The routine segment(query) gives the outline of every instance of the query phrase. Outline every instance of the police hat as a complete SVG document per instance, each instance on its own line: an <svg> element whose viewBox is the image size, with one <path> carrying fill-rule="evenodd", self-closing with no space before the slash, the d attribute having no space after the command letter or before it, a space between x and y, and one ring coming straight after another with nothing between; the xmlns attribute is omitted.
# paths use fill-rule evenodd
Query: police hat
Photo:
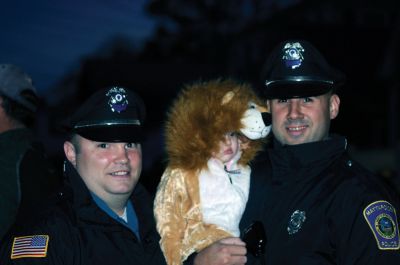
<svg viewBox="0 0 400 265"><path fill-rule="evenodd" d="M266 63L266 86L263 91L266 97L270 99L275 98L290 98L316 96L324 94L329 91L334 90L343 83L345 78L343 74L330 66L322 55L313 45L306 41L301 40L297 41L289 41L281 42L272 52Z"/></svg>
<svg viewBox="0 0 400 265"><path fill-rule="evenodd" d="M70 132L78 134L90 140L102 142L140 142L143 138L143 124L145 117L145 107L141 98L134 92L125 88L119 87L110 87L112 88L103 89L96 92L68 119L67 126Z"/></svg>

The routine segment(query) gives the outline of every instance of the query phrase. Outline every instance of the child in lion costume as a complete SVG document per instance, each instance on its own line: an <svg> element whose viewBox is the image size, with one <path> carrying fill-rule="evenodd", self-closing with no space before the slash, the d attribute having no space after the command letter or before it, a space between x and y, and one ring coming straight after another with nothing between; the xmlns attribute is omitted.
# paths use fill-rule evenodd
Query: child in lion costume
<svg viewBox="0 0 400 265"><path fill-rule="evenodd" d="M168 156L168 165L162 176L157 190L154 209L158 230L161 236L160 244L168 265L181 265L191 253L199 251L216 241L223 238L240 235L239 226L240 219L244 211L248 196L251 170L248 164L262 147L263 139L270 131L270 116L266 126L262 118L262 112L266 112L266 108L262 102L255 94L249 85L238 83L232 80L223 80L219 79L206 82L200 82L184 88L179 95L168 114L166 125L166 148Z"/></svg>

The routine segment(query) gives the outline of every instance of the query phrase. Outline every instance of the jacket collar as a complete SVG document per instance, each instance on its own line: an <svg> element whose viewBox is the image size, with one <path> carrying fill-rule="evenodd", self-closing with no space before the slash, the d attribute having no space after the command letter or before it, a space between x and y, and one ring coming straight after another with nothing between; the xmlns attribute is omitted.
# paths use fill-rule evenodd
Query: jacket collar
<svg viewBox="0 0 400 265"><path fill-rule="evenodd" d="M274 144L273 149L270 149L269 152L273 169L273 180L284 181L299 181L308 179L314 177L319 174L331 164L341 155L347 150L347 141L344 136L332 135L329 139L321 141L295 145L282 145L274 139Z"/></svg>

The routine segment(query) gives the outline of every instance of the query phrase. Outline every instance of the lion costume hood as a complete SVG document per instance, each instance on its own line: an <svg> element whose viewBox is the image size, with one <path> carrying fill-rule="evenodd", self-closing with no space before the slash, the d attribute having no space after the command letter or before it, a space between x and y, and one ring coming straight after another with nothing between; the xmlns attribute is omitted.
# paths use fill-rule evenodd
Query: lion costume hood
<svg viewBox="0 0 400 265"><path fill-rule="evenodd" d="M219 142L227 132L239 132L244 126L241 119L248 108L249 101L260 106L266 106L256 95L250 86L246 84L240 84L232 80L222 80L220 79L207 82L200 82L184 87L173 104L167 116L166 129L166 148L168 156L170 168L180 168L186 170L201 170L207 166L207 162L211 157L213 152L217 152L219 147ZM242 150L242 155L238 163L243 165L248 164L261 149L264 140L261 139L249 141L246 145L246 149Z"/></svg>

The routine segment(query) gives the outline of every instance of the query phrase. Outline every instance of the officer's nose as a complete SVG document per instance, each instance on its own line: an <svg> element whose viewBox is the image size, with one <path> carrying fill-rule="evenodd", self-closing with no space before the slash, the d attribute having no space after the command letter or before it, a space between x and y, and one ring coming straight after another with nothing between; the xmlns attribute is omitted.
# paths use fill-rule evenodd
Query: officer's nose
<svg viewBox="0 0 400 265"><path fill-rule="evenodd" d="M292 120L301 119L304 117L302 112L301 107L300 99L291 99L289 100L288 109L288 116L287 114L288 119Z"/></svg>
<svg viewBox="0 0 400 265"><path fill-rule="evenodd" d="M119 145L118 143L115 149L115 162L118 163L123 164L127 163L129 159L128 156L128 152L126 148L125 147L125 143L120 143Z"/></svg>

